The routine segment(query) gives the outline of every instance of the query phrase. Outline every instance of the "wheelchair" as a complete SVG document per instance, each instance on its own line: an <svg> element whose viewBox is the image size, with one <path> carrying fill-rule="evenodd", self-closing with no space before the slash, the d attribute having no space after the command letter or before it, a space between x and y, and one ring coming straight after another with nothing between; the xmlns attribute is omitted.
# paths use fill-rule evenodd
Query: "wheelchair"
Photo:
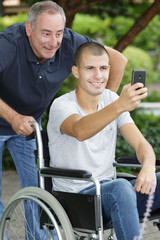
<svg viewBox="0 0 160 240"><path fill-rule="evenodd" d="M7 240L65 240L116 240L112 223L103 226L101 199L100 185L99 181L93 177L91 173L85 170L74 170L49 167L49 162L48 139L46 131L41 131L37 122L30 123L35 127L37 149L35 153L37 162L39 181L39 187L27 187L18 191L10 200L5 210L0 223L0 240ZM71 193L56 191L52 191L51 177L69 179L76 179L84 181L89 181L94 183L96 188L96 196L75 193ZM150 215L148 224L152 226L147 225L146 236L144 234L142 238L147 240L152 239L160 240L160 209L159 209ZM140 167L139 163L135 157L120 157L114 164L115 167ZM124 173L119 175L129 180L136 178L136 176ZM160 169L160 159L157 159L157 169ZM140 218L141 223L144 218ZM149 231L151 227L152 232Z"/></svg>

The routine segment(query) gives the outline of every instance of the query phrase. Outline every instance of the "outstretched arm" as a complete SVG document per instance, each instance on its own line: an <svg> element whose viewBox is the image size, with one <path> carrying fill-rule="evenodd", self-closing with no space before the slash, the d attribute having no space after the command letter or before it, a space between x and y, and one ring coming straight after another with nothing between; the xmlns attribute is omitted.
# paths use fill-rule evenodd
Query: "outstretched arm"
<svg viewBox="0 0 160 240"><path fill-rule="evenodd" d="M141 99L145 98L147 95L147 88L142 88L143 85L142 83L137 83L131 86L130 84L129 84L124 87L119 98L115 101L101 110L87 115L83 117L81 115L77 114L73 114L66 119L65 119L61 125L61 131L67 134L76 138L80 141L83 141L93 136L103 129L105 127L122 113L126 111L131 111L136 108L139 103ZM140 89L136 91L137 87L141 87L141 89Z"/></svg>
<svg viewBox="0 0 160 240"><path fill-rule="evenodd" d="M140 173L138 175L135 185L135 189L137 192L141 192L143 194L149 194L150 188L151 190L151 186L152 180L154 185L153 191L155 191L156 185L155 165L155 155L153 150L151 146L145 139L135 124L126 124L120 128L120 131L123 136L128 143L135 149L137 157L142 166Z"/></svg>
<svg viewBox="0 0 160 240"><path fill-rule="evenodd" d="M107 88L115 92L117 92L118 89L122 80L122 79L125 69L127 62L128 61L126 57L122 54L116 50L107 46L105 46L105 47L109 53L110 57L110 73L108 82L106 88Z"/></svg>
<svg viewBox="0 0 160 240"><path fill-rule="evenodd" d="M22 135L26 136L31 134L33 131L34 130L33 127L30 126L29 122L31 121L35 121L35 119L33 117L29 116L24 116L18 113L4 102L4 101L0 99L0 117L4 119L11 124L11 125L13 129L18 135Z"/></svg>

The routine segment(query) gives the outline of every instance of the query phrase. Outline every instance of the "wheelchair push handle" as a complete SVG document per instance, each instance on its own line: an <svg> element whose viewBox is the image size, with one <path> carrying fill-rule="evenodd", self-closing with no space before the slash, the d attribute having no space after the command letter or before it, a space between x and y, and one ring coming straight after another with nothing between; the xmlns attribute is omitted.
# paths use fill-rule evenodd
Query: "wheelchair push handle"
<svg viewBox="0 0 160 240"><path fill-rule="evenodd" d="M35 121L32 121L28 123L32 126L34 126L35 130L36 140L38 153L39 163L39 168L43 168L44 167L43 160L43 145L42 141L41 132L39 124Z"/></svg>

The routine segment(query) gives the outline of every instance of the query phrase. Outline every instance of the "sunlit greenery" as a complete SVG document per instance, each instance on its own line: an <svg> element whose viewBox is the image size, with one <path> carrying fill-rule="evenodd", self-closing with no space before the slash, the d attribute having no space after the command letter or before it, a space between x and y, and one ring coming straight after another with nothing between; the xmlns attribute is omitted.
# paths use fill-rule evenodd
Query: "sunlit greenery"
<svg viewBox="0 0 160 240"><path fill-rule="evenodd" d="M25 22L26 18L27 18L27 14L20 14L11 16L0 17L0 31L1 31L10 25L16 23L21 22Z"/></svg>
<svg viewBox="0 0 160 240"><path fill-rule="evenodd" d="M150 143L153 147L157 157L160 157L160 129L159 124L160 120L160 116L156 116L152 114L148 115L143 113L142 114L138 114L136 110L135 111L131 113L131 115L133 118L137 126L141 131L144 136ZM118 135L116 153L116 157L123 156L135 156L135 152L130 146L123 138L119 133Z"/></svg>

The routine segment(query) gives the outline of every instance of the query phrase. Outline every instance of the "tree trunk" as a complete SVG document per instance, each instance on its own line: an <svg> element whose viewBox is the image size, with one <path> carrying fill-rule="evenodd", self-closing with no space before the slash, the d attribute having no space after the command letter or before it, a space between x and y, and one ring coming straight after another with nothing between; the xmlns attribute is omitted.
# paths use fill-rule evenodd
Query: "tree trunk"
<svg viewBox="0 0 160 240"><path fill-rule="evenodd" d="M66 26L70 28L72 27L72 25L74 18L76 14L77 13L82 12L88 9L92 6L98 4L100 4L106 1L107 0L91 0L85 3L83 3L83 0L76 0L72 1L64 0L56 0L55 2L61 6L64 10L66 15Z"/></svg>
<svg viewBox="0 0 160 240"><path fill-rule="evenodd" d="M121 52L129 45L131 44L134 39L138 34L138 33L142 31L154 17L156 14L160 12L160 0L155 0L155 1L147 11L139 18L131 28L117 43L113 48Z"/></svg>
<svg viewBox="0 0 160 240"><path fill-rule="evenodd" d="M4 16L4 9L3 4L3 0L0 0L0 16Z"/></svg>

